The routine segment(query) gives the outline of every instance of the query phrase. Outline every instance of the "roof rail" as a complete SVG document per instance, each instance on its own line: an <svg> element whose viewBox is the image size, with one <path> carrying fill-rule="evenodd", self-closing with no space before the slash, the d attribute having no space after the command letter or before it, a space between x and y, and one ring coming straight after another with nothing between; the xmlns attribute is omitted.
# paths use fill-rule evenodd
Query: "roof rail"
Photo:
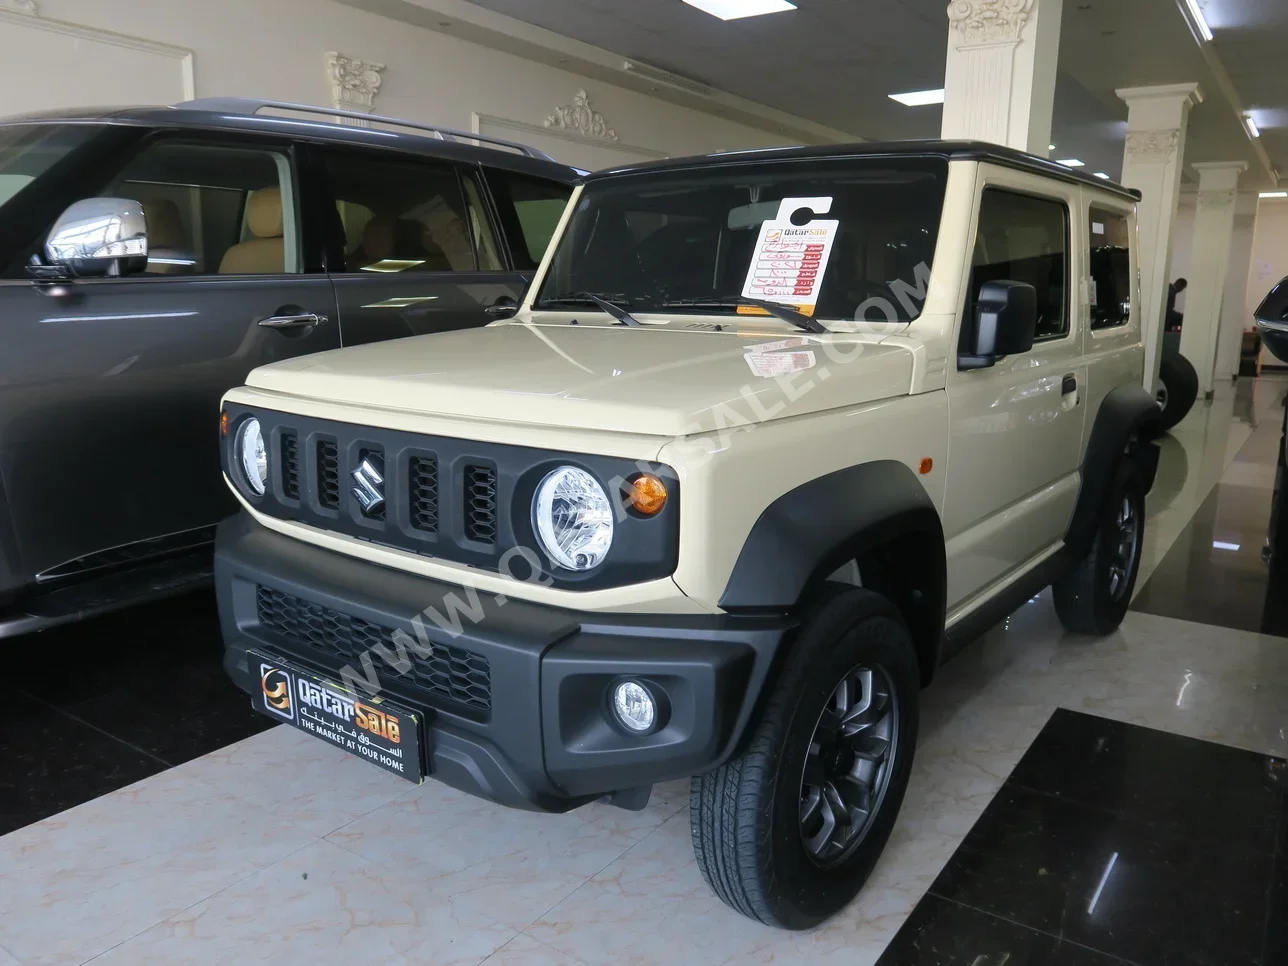
<svg viewBox="0 0 1288 966"><path fill-rule="evenodd" d="M472 140L511 149L527 157L555 161L547 153L516 141L447 128L375 114L289 102L237 97L205 98L186 101L171 105L173 109L193 110L253 116L266 109L271 109L341 118L348 118L391 125L429 133L441 140L451 141Z"/></svg>

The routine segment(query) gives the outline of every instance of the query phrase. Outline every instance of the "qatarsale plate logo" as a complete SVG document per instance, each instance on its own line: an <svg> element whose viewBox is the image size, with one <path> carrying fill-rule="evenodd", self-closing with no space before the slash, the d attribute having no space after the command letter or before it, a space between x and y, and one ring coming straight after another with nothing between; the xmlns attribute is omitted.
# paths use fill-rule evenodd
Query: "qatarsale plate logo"
<svg viewBox="0 0 1288 966"><path fill-rule="evenodd" d="M261 662L260 667L261 688L267 710L289 721L295 721L294 708L292 698L292 682L290 674L279 667Z"/></svg>

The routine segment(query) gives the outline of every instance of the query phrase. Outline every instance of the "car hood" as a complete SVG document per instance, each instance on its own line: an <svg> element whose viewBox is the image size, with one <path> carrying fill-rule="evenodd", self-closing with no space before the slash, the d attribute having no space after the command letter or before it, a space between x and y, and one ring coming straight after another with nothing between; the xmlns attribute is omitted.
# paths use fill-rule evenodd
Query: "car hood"
<svg viewBox="0 0 1288 966"><path fill-rule="evenodd" d="M815 336L768 331L703 331L595 325L508 323L318 353L258 368L247 379L253 388L347 404L499 421L675 437L875 401L909 393L914 361L911 350L857 334Z"/></svg>

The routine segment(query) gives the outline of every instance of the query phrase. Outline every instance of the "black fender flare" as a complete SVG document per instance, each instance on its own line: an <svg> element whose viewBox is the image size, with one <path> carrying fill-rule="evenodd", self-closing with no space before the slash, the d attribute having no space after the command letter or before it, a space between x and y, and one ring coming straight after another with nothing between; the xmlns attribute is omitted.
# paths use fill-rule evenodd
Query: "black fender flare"
<svg viewBox="0 0 1288 966"><path fill-rule="evenodd" d="M903 598L894 602L901 607L916 643L924 677L928 681L939 660L946 610L946 558L942 522L931 498L910 467L896 460L879 460L840 469L797 486L772 502L759 516L744 543L718 605L726 611L742 612L795 609L809 592L846 562L886 548L901 548L896 565L900 578L897 587L876 589L895 591Z"/></svg>
<svg viewBox="0 0 1288 966"><path fill-rule="evenodd" d="M1089 551L1095 536L1098 515L1122 459L1127 456L1139 462L1147 492L1152 487L1158 460L1158 447L1152 440L1156 435L1161 415L1155 398L1140 385L1129 384L1116 387L1105 396L1096 415L1081 466L1081 483L1078 498L1064 542L1075 560Z"/></svg>

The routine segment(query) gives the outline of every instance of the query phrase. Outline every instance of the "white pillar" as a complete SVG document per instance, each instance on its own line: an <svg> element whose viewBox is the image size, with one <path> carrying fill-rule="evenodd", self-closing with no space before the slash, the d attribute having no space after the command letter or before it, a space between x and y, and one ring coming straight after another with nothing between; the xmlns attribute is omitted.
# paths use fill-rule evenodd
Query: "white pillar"
<svg viewBox="0 0 1288 966"><path fill-rule="evenodd" d="M1259 200L1257 191L1241 191L1236 197L1234 213L1231 247L1223 304L1221 329L1218 335L1216 368L1213 379L1214 384L1238 375L1243 332L1254 324L1246 305L1253 243Z"/></svg>
<svg viewBox="0 0 1288 966"><path fill-rule="evenodd" d="M1144 385L1152 395L1156 384L1163 333L1163 316L1166 305L1167 270L1170 264L1172 231L1175 220L1180 187L1181 167L1189 109L1203 99L1198 85L1190 83L1160 86L1118 89L1116 94L1128 104L1129 110L1122 179L1123 185L1141 190L1142 198L1138 208L1139 259L1142 294L1142 332L1145 348Z"/></svg>
<svg viewBox="0 0 1288 966"><path fill-rule="evenodd" d="M944 139L975 139L1000 144L1046 156L1050 139L1062 6L1062 0L953 0L948 7L950 26L946 66L942 132Z"/></svg>

